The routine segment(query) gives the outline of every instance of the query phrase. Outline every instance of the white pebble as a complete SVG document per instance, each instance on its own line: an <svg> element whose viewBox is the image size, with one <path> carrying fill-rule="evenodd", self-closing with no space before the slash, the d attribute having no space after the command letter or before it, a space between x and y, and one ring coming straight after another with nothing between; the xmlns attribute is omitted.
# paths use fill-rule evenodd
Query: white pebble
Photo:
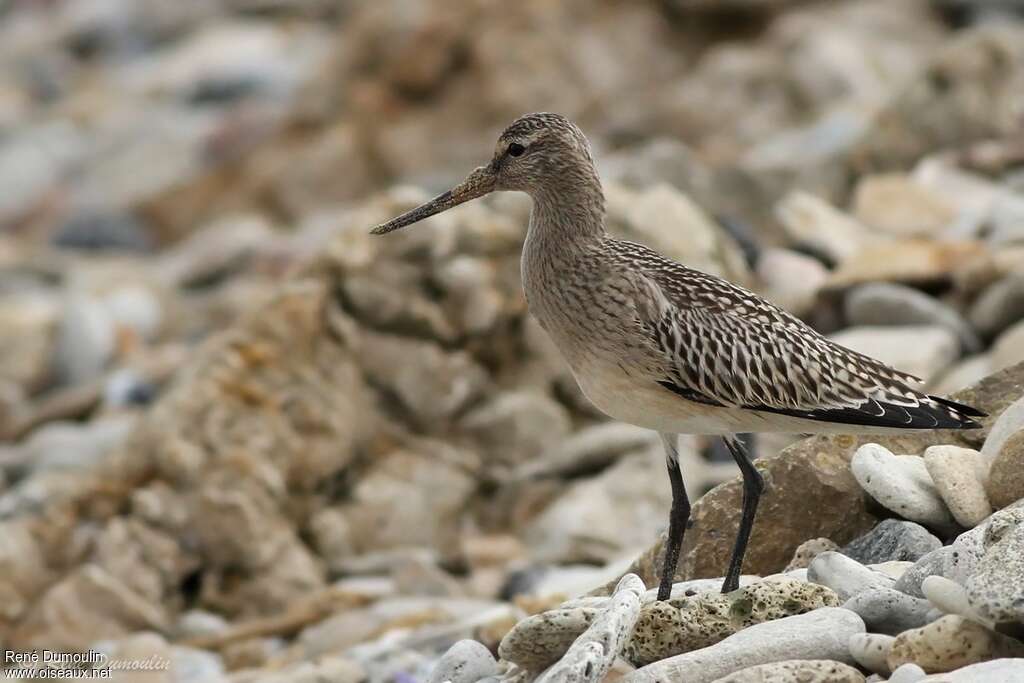
<svg viewBox="0 0 1024 683"><path fill-rule="evenodd" d="M981 455L977 450L950 445L931 446L926 450L923 457L928 472L938 492L958 523L966 528L972 528L980 523L993 512L979 473L985 469Z"/></svg>
<svg viewBox="0 0 1024 683"><path fill-rule="evenodd" d="M905 518L937 529L948 530L955 528L954 520L946 507L933 482L923 459L917 456L897 456L878 444L870 443L858 448L851 461L851 471L862 488L881 505Z"/></svg>

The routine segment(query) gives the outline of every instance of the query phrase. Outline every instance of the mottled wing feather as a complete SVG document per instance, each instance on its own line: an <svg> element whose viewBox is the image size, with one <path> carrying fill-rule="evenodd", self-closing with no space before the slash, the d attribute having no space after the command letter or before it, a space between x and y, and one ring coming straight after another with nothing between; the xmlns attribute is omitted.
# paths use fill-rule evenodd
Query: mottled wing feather
<svg viewBox="0 0 1024 683"><path fill-rule="evenodd" d="M755 410L819 421L894 428L965 427L975 424L966 417L978 411L948 401L937 400L911 387L921 380L828 340L795 317L753 293L717 277L696 271L667 259L641 245L621 241L620 258L629 259L632 268L642 274L651 301L637 309L640 320L665 362L664 375L657 383L689 400L717 406Z"/></svg>

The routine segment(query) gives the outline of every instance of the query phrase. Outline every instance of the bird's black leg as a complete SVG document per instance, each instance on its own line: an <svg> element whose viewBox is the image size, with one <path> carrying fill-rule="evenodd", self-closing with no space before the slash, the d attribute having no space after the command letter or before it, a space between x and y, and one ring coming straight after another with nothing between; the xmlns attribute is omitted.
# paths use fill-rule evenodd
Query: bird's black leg
<svg viewBox="0 0 1024 683"><path fill-rule="evenodd" d="M732 555L722 589L722 594L738 589L743 560L751 532L760 496L764 489L763 479L750 460L742 443L734 437L728 436L722 438L740 469L743 477L743 494L741 520Z"/></svg>
<svg viewBox="0 0 1024 683"><path fill-rule="evenodd" d="M666 463L672 491L672 500L667 537L664 546L664 558L657 599L662 602L669 599L677 566L682 543L691 508L683 482L678 456L678 435L674 434L660 433L665 449Z"/></svg>

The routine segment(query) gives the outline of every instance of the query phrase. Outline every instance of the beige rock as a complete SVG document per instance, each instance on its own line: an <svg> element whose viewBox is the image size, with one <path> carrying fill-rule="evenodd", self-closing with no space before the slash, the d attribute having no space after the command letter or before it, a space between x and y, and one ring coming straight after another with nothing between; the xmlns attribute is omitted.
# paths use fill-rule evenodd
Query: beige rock
<svg viewBox="0 0 1024 683"><path fill-rule="evenodd" d="M719 679L714 683L862 683L866 679L857 669L847 664L831 660L789 660L749 667Z"/></svg>
<svg viewBox="0 0 1024 683"><path fill-rule="evenodd" d="M783 571L789 571L802 568L807 568L816 556L824 552L833 551L838 551L840 546L827 538L814 538L800 544L794 552L793 557Z"/></svg>
<svg viewBox="0 0 1024 683"><path fill-rule="evenodd" d="M691 267L725 277L733 282L750 283L750 273L739 249L732 237L719 226L687 195L665 183L660 183L649 188L635 192L606 183L605 190L608 207L609 230L616 236L643 243L665 255ZM677 226L666 230L665 226Z"/></svg>
<svg viewBox="0 0 1024 683"><path fill-rule="evenodd" d="M623 655L638 667L672 656L710 646L749 626L806 612L822 607L839 606L839 597L827 587L791 579L774 581L760 581L727 595L713 590L690 597L673 598L666 602L651 602L643 606L632 636L624 651Z"/></svg>
<svg viewBox="0 0 1024 683"><path fill-rule="evenodd" d="M987 481L987 492L994 506L998 508L1005 508L1024 497L1024 428L1007 438L992 462Z"/></svg>
<svg viewBox="0 0 1024 683"><path fill-rule="evenodd" d="M607 562L627 552L640 549L663 528L671 503L671 493L664 484L662 470L663 454L650 449L645 452L625 457L596 476L574 483L528 525L525 531L525 543L532 557L548 562Z"/></svg>
<svg viewBox="0 0 1024 683"><path fill-rule="evenodd" d="M983 626L958 615L948 615L920 628L906 631L897 636L891 647L887 660L890 669L894 670L902 664L914 662L930 673L951 671L961 667L995 658L1024 656L1024 643L992 631Z"/></svg>
<svg viewBox="0 0 1024 683"><path fill-rule="evenodd" d="M851 636L849 643L850 654L860 665L870 671L884 676L889 674L890 670L887 659L895 637L890 635L874 633L859 633Z"/></svg>
<svg viewBox="0 0 1024 683"><path fill-rule="evenodd" d="M993 367L997 369L1003 369L1024 361L1024 321L1020 321L1001 332L993 344L991 352Z"/></svg>
<svg viewBox="0 0 1024 683"><path fill-rule="evenodd" d="M899 240L875 246L868 246L854 256L844 260L832 274L826 288L832 290L843 290L852 286L869 282L888 281L914 285L931 285L949 283L957 266L964 261L983 253L985 248L977 242L939 242L927 240Z"/></svg>
<svg viewBox="0 0 1024 683"><path fill-rule="evenodd" d="M901 237L934 236L954 221L958 213L957 208L941 196L920 185L908 176L897 173L864 176L858 183L853 196L853 213L862 223L882 232Z"/></svg>
<svg viewBox="0 0 1024 683"><path fill-rule="evenodd" d="M790 446L778 454L760 458L756 463L768 485L762 498L744 565L744 572L766 575L779 571L789 562L798 546L808 538L827 537L844 544L874 527L877 522L867 509L868 499L850 472L849 460L855 447L864 441L853 437L815 437ZM738 478L715 488L694 504L691 516L692 523L686 533L676 581L723 576L731 553L734 533L721 531L737 529L741 506L742 486ZM632 570L653 586L660 574L662 545L660 540L633 563ZM814 516L805 514L809 507L818 511Z"/></svg>
<svg viewBox="0 0 1024 683"><path fill-rule="evenodd" d="M817 298L818 291L828 279L828 271L818 259L793 251L780 248L770 248L763 251L757 262L757 275L763 286L762 294L771 301L796 315L804 315L812 309Z"/></svg>
<svg viewBox="0 0 1024 683"><path fill-rule="evenodd" d="M925 465L935 487L958 523L965 528L972 528L982 522L992 511L983 482L988 479L988 465L978 451L954 446L931 446L924 452Z"/></svg>
<svg viewBox="0 0 1024 683"><path fill-rule="evenodd" d="M600 609L588 607L573 607L548 611L528 617L518 622L501 641L498 651L500 657L531 671L539 671L556 662L569 647L591 624L600 613Z"/></svg>
<svg viewBox="0 0 1024 683"><path fill-rule="evenodd" d="M417 450L401 449L381 454L371 469L364 474L354 486L349 500L339 508L348 520L352 546L357 553L409 545L427 545L451 556L458 548L459 522L470 496L475 491L475 482L470 473L477 467L472 455L441 442L421 441L412 446ZM394 506L397 500L403 501L401 506Z"/></svg>
<svg viewBox="0 0 1024 683"><path fill-rule="evenodd" d="M95 564L84 564L47 590L26 614L11 638L11 643L17 648L57 648L71 650L83 650L96 640L120 637L139 630L165 631L168 627L168 618L161 606L147 601L106 571Z"/></svg>
<svg viewBox="0 0 1024 683"><path fill-rule="evenodd" d="M857 221L817 196L796 190L788 195L776 205L776 214L792 240L815 248L837 262L849 261L875 241L885 241L883 236L873 234Z"/></svg>

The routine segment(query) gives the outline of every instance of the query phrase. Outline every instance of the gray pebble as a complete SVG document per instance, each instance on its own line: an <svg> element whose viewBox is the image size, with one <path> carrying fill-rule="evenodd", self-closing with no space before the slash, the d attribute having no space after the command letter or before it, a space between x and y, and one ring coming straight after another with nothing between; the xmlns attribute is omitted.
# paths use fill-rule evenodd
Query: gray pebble
<svg viewBox="0 0 1024 683"><path fill-rule="evenodd" d="M921 585L925 578L932 575L939 575L957 582L963 584L971 574L976 566L978 559L977 555L955 544L942 547L922 557L896 581L894 589L915 597L924 598Z"/></svg>
<svg viewBox="0 0 1024 683"><path fill-rule="evenodd" d="M870 631L893 635L898 634L908 629L922 626L928 622L927 618L932 606L927 600L910 596L893 589L879 588L863 592L849 599L843 606L861 616Z"/></svg>
<svg viewBox="0 0 1024 683"><path fill-rule="evenodd" d="M935 325L947 328L959 338L962 350L971 353L978 351L982 345L977 333L955 309L916 289L898 284L877 282L862 285L851 290L846 297L844 306L846 318L851 326L888 325Z"/></svg>
<svg viewBox="0 0 1024 683"><path fill-rule="evenodd" d="M906 520L888 519L883 521L867 533L851 542L841 549L842 553L864 564L870 564L891 561L914 561L942 546L942 542L921 525Z"/></svg>
<svg viewBox="0 0 1024 683"><path fill-rule="evenodd" d="M864 591L877 588L891 588L895 581L885 574L872 570L853 559L836 551L828 551L817 556L808 567L807 576L808 581L824 585L832 589L842 600L846 600Z"/></svg>
<svg viewBox="0 0 1024 683"><path fill-rule="evenodd" d="M495 675L498 671L496 661L486 646L474 640L465 639L457 642L449 648L439 660L428 678L426 683L474 683L480 679L488 676Z"/></svg>
<svg viewBox="0 0 1024 683"><path fill-rule="evenodd" d="M897 668L889 678L887 683L915 683L925 678L926 672L918 665L911 663L906 663Z"/></svg>

